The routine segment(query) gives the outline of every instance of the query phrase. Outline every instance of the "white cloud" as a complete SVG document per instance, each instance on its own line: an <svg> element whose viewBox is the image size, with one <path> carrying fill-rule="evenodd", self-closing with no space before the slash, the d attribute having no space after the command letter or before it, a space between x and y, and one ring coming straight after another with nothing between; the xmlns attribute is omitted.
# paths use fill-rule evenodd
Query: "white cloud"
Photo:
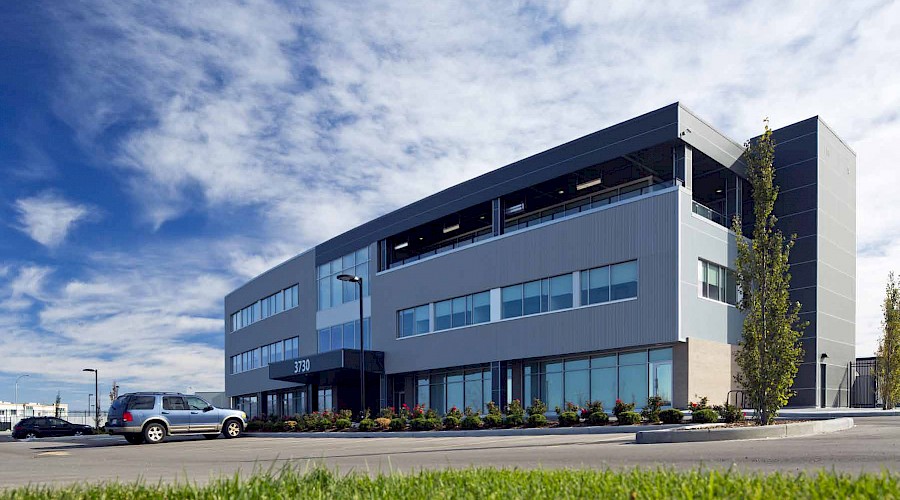
<svg viewBox="0 0 900 500"><path fill-rule="evenodd" d="M12 311L23 310L31 306L34 302L42 299L45 295L44 287L46 279L53 270L47 267L32 265L19 267L17 274L7 283L0 287L0 310L7 310ZM11 266L3 269L4 272L0 273L0 278L10 273Z"/></svg>
<svg viewBox="0 0 900 500"><path fill-rule="evenodd" d="M55 247L62 243L71 229L79 222L84 220L92 215L91 210L85 205L74 203L51 193L45 193L32 197L18 199L15 203L15 208L19 216L19 229L24 232L34 240L48 247Z"/></svg>

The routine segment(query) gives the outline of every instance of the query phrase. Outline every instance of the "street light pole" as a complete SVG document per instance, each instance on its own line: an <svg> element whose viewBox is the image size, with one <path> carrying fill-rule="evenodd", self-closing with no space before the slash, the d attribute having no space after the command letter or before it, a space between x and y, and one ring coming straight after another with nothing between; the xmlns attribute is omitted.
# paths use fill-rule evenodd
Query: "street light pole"
<svg viewBox="0 0 900 500"><path fill-rule="evenodd" d="M88 395L88 404L85 413L85 419L87 418L88 412L92 406L91 404L91 400L94 395L90 393Z"/></svg>
<svg viewBox="0 0 900 500"><path fill-rule="evenodd" d="M15 398L16 400L14 405L17 409L18 397L18 384L20 379L24 377L28 377L31 375L29 374L25 374L18 376L15 381ZM24 402L23 405L23 416L24 418L25 407Z"/></svg>
<svg viewBox="0 0 900 500"><path fill-rule="evenodd" d="M364 334L363 323L364 319L363 302L363 277L346 274L337 275L337 279L346 282L353 282L357 284L359 288L359 354L360 394L360 403L361 419L365 416L366 407L365 402L365 379L364 366L365 362L364 353Z"/></svg>
<svg viewBox="0 0 900 500"><path fill-rule="evenodd" d="M82 372L93 372L95 375L95 395L94 399L95 405L95 431L99 433L99 398L97 395L99 394L98 387L98 369L86 368Z"/></svg>

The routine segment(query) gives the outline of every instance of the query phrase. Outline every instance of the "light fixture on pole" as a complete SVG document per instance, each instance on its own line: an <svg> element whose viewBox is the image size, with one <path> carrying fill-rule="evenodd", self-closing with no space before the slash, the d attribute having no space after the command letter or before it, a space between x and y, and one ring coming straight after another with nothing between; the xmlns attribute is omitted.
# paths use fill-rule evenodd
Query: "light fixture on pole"
<svg viewBox="0 0 900 500"><path fill-rule="evenodd" d="M346 274L342 274L335 277L340 281L357 283L359 287L359 345L360 385L360 404L361 418L365 417L365 398L364 351L363 318L363 277Z"/></svg>
<svg viewBox="0 0 900 500"><path fill-rule="evenodd" d="M29 374L22 374L24 375L19 375L15 380L15 400L16 400L14 405L17 409L18 397L18 384L20 379L24 377L28 377L31 375ZM25 410L25 406L23 402L23 417Z"/></svg>
<svg viewBox="0 0 900 500"><path fill-rule="evenodd" d="M95 431L99 433L99 399L96 395L99 394L98 389L98 369L86 368L82 372L92 372L95 374L95 399L94 397L95 407Z"/></svg>
<svg viewBox="0 0 900 500"><path fill-rule="evenodd" d="M85 412L85 420L86 420L88 413L88 411L90 411L92 405L91 402L92 398L94 395L90 393L88 395L88 403L87 408Z"/></svg>

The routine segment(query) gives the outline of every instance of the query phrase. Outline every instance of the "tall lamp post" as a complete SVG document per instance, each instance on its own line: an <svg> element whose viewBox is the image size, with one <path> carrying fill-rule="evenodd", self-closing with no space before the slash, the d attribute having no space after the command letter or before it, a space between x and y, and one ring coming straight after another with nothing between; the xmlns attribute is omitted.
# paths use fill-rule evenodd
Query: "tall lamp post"
<svg viewBox="0 0 900 500"><path fill-rule="evenodd" d="M92 406L91 401L94 395L89 393L88 396L88 403L85 415L85 420L87 417L87 413Z"/></svg>
<svg viewBox="0 0 900 500"><path fill-rule="evenodd" d="M95 407L95 431L99 432L99 397L96 396L99 394L98 389L98 369L86 368L82 372L93 372L95 375L95 399L94 397Z"/></svg>
<svg viewBox="0 0 900 500"><path fill-rule="evenodd" d="M337 276L338 280L346 282L352 282L357 284L359 288L359 349L360 397L361 419L365 414L366 407L365 402L365 385L364 362L364 346L363 323L363 277L347 274L341 274Z"/></svg>
<svg viewBox="0 0 900 500"><path fill-rule="evenodd" d="M18 398L18 384L20 379L24 377L28 377L31 375L29 374L25 374L18 376L15 381L15 397L16 401L14 406L17 408ZM24 418L25 407L24 402L23 405L23 416Z"/></svg>

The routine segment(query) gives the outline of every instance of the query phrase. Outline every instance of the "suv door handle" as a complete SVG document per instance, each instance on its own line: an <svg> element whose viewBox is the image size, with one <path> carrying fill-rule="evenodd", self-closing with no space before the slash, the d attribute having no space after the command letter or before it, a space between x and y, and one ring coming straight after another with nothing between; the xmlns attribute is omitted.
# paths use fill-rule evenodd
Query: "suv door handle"
<svg viewBox="0 0 900 500"><path fill-rule="evenodd" d="M194 415L198 414L200 412L192 411L191 414Z"/></svg>
<svg viewBox="0 0 900 500"><path fill-rule="evenodd" d="M169 414L169 412L167 411L162 411L161 414Z"/></svg>

